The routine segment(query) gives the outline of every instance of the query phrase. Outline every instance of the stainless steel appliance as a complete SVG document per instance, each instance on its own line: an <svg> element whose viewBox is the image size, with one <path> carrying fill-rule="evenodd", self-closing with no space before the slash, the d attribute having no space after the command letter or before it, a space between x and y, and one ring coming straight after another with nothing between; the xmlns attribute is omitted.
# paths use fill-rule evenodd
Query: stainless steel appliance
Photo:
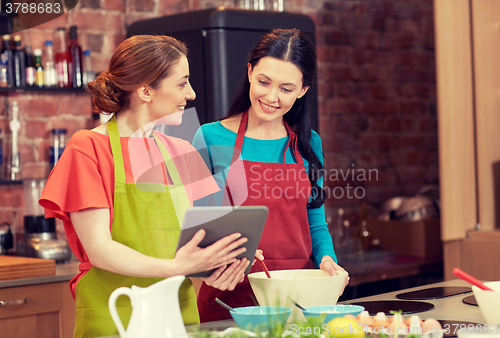
<svg viewBox="0 0 500 338"><path fill-rule="evenodd" d="M46 179L28 179L23 181L25 204L24 229L23 241L18 247L18 253L24 256L48 259L53 259L57 261L65 261L70 259L71 255L71 251L66 240L57 238L55 219L51 218L46 219L44 215L44 209L39 205L38 201L45 185Z"/></svg>

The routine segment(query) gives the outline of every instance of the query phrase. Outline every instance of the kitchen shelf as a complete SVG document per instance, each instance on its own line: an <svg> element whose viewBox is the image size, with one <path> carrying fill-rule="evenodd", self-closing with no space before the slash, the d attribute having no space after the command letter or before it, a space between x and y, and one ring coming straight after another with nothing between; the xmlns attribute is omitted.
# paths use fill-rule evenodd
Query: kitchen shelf
<svg viewBox="0 0 500 338"><path fill-rule="evenodd" d="M20 185L24 182L21 180L13 180L15 181L9 180L0 180L0 186L3 185Z"/></svg>
<svg viewBox="0 0 500 338"><path fill-rule="evenodd" d="M77 88L65 88L53 87L55 88L49 87L45 88L33 87L26 87L24 88L0 88L0 95L18 94L35 93L46 93L55 94L59 93L64 94L69 94L76 93L81 94L85 92L85 87Z"/></svg>

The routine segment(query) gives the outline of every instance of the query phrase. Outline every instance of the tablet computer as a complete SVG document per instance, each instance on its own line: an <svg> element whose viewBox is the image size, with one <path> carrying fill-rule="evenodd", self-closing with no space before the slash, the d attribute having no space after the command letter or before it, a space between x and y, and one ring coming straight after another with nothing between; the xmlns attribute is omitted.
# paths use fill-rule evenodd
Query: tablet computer
<svg viewBox="0 0 500 338"><path fill-rule="evenodd" d="M203 228L206 232L205 237L198 246L204 248L226 236L238 232L249 240L242 245L247 248L245 252L237 256L238 259L245 257L252 263L264 228L268 213L268 207L262 206L218 207L192 207L187 210L184 217L177 246L176 251L190 241L196 232ZM211 275L216 269L212 270L188 275L188 277L206 277ZM249 274L251 267L251 263L245 271L245 275Z"/></svg>

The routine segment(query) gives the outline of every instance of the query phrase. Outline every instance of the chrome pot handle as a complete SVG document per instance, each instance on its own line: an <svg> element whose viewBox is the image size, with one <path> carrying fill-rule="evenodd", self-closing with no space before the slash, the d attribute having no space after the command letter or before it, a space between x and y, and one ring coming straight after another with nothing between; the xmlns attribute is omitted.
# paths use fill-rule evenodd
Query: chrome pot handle
<svg viewBox="0 0 500 338"><path fill-rule="evenodd" d="M4 301L0 300L0 307L11 305L20 305L29 303L29 299L27 296L26 298L18 300L6 301Z"/></svg>

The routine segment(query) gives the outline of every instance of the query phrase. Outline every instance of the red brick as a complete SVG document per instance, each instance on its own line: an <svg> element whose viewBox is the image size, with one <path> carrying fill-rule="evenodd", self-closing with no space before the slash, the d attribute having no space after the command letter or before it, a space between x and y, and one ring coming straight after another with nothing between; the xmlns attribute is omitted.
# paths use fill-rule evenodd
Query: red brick
<svg viewBox="0 0 500 338"><path fill-rule="evenodd" d="M124 29L124 23L122 19L122 15L118 13L113 12L85 11L87 12L80 11L74 12L73 20L72 24L73 24L79 27L79 29L85 30L85 29L97 31L102 31L107 33L112 32L122 32Z"/></svg>
<svg viewBox="0 0 500 338"><path fill-rule="evenodd" d="M327 107L326 108L328 113L337 114L357 114L361 112L360 105L356 100L348 100L334 99L327 103Z"/></svg>
<svg viewBox="0 0 500 338"><path fill-rule="evenodd" d="M331 134L324 134L322 135L323 141L323 147L325 151L331 150L332 151L339 151L341 148L342 138L335 136Z"/></svg>
<svg viewBox="0 0 500 338"><path fill-rule="evenodd" d="M435 117L428 117L420 120L419 127L419 131L424 132L437 132L437 118Z"/></svg>
<svg viewBox="0 0 500 338"><path fill-rule="evenodd" d="M11 230L13 230L13 225L14 215L13 210L1 209L0 210L0 219L2 223L5 222L9 223L11 226ZM1 202L0 201L0 207L4 207L5 206L1 204ZM3 194L3 190L0 190L0 194ZM4 225L1 229L5 229ZM1 201L1 196L0 199Z"/></svg>
<svg viewBox="0 0 500 338"><path fill-rule="evenodd" d="M398 118L387 119L387 130L391 131L392 132L397 132L401 130L401 120Z"/></svg>
<svg viewBox="0 0 500 338"><path fill-rule="evenodd" d="M96 9L100 8L100 0L79 0L78 4L75 9L85 8ZM104 2L106 2L105 0Z"/></svg>
<svg viewBox="0 0 500 338"><path fill-rule="evenodd" d="M336 118L334 124L335 131L342 133L350 133L353 129L353 122L350 120L352 119L344 118Z"/></svg>
<svg viewBox="0 0 500 338"><path fill-rule="evenodd" d="M419 85L416 91L416 96L421 99L429 99L435 102L435 86L428 84Z"/></svg>
<svg viewBox="0 0 500 338"><path fill-rule="evenodd" d="M125 34L119 33L117 34L111 35L107 35L108 39L108 49L112 54L115 50L126 38Z"/></svg>
<svg viewBox="0 0 500 338"><path fill-rule="evenodd" d="M9 97L10 103L10 107L12 107L12 101L17 101L18 103L20 116L25 117L37 117L54 116L59 114L59 104L57 96L39 95L21 95L14 99Z"/></svg>
<svg viewBox="0 0 500 338"><path fill-rule="evenodd" d="M334 85L329 83L318 83L318 99L323 98L330 99L334 97Z"/></svg>
<svg viewBox="0 0 500 338"><path fill-rule="evenodd" d="M324 32L323 36L320 42L322 42L326 44L327 45L337 46L338 45L350 45L351 43L351 38L349 34L345 32L337 31L327 31L329 32Z"/></svg>
<svg viewBox="0 0 500 338"><path fill-rule="evenodd" d="M368 82L383 81L389 78L389 74L387 70L383 67L377 66L363 66L365 67L360 67L358 68L359 74L359 76L354 76L353 74L353 78L355 78L361 81Z"/></svg>
<svg viewBox="0 0 500 338"><path fill-rule="evenodd" d="M104 38L102 34L98 34L84 33L86 34L81 34L79 38L82 49L86 50L90 50L92 56L92 53L100 53L102 50Z"/></svg>
<svg viewBox="0 0 500 338"><path fill-rule="evenodd" d="M106 55L107 56L99 55L92 55L91 53L91 59L92 65L94 72L99 73L107 69L108 68L110 59L112 54Z"/></svg>
<svg viewBox="0 0 500 338"><path fill-rule="evenodd" d="M12 190L8 188L2 187L2 189L0 191L0 206L3 207L11 207L15 206L13 199L13 195Z"/></svg>
<svg viewBox="0 0 500 338"><path fill-rule="evenodd" d="M426 108L424 104L417 102L401 102L399 105L400 112L403 114L418 115L426 113Z"/></svg>
<svg viewBox="0 0 500 338"><path fill-rule="evenodd" d="M372 32L362 32L358 33L355 33L352 39L353 41L352 45L356 47L371 49L379 48L380 46L380 37L378 33Z"/></svg>
<svg viewBox="0 0 500 338"><path fill-rule="evenodd" d="M347 48L340 46L319 45L317 48L317 58L319 63L324 62L334 63L349 64L351 57L351 51Z"/></svg>
<svg viewBox="0 0 500 338"><path fill-rule="evenodd" d="M142 12L142 11L146 12L150 12L154 10L155 5L155 1L153 0L133 0L128 3L129 8L133 11L137 11Z"/></svg>
<svg viewBox="0 0 500 338"><path fill-rule="evenodd" d="M369 120L369 127L370 131L385 131L386 129L386 120L385 118L377 117L370 117Z"/></svg>
<svg viewBox="0 0 500 338"><path fill-rule="evenodd" d="M22 177L25 178L45 178L49 175L49 170L48 163L38 163L30 162L32 163L27 163L23 165L22 172Z"/></svg>
<svg viewBox="0 0 500 338"><path fill-rule="evenodd" d="M401 117L400 119L401 121L402 131L413 131L415 127L415 120L412 118L405 118Z"/></svg>
<svg viewBox="0 0 500 338"><path fill-rule="evenodd" d="M91 116L92 111L91 108L91 97L87 93L83 95L69 95L61 96L60 101L61 110L62 114Z"/></svg>
<svg viewBox="0 0 500 338"><path fill-rule="evenodd" d="M101 4L102 8L108 10L112 10L123 11L125 8L124 0L106 0L101 2L103 3Z"/></svg>
<svg viewBox="0 0 500 338"><path fill-rule="evenodd" d="M324 79L329 81L342 82L348 81L352 80L352 72L350 67L344 66L330 66L326 67L325 72Z"/></svg>
<svg viewBox="0 0 500 338"><path fill-rule="evenodd" d="M397 103L389 101L385 102L381 101L371 101L367 102L363 102L363 112L370 115L381 114L389 114L391 115L396 113L397 111Z"/></svg>
<svg viewBox="0 0 500 338"><path fill-rule="evenodd" d="M340 98L350 98L356 96L354 92L355 91L355 87L350 83L341 82L341 83L336 84L335 89L336 87L336 96Z"/></svg>
<svg viewBox="0 0 500 338"><path fill-rule="evenodd" d="M44 141L37 143L36 150L37 157L37 161L38 163L47 164L49 163L49 148L51 144L50 143L48 139L44 140Z"/></svg>
<svg viewBox="0 0 500 338"><path fill-rule="evenodd" d="M134 22L154 18L156 17L155 13L143 12L135 12L133 13L127 13L127 15L125 17L125 23L127 26Z"/></svg>
<svg viewBox="0 0 500 338"><path fill-rule="evenodd" d="M36 29L53 30L57 29L59 27L67 27L68 25L68 14L65 14L55 19L40 25L36 26Z"/></svg>
<svg viewBox="0 0 500 338"><path fill-rule="evenodd" d="M370 90L371 96L374 99L385 100L389 98L389 97L393 97L392 93L390 93L390 88L387 86L376 84L370 86Z"/></svg>
<svg viewBox="0 0 500 338"><path fill-rule="evenodd" d="M424 143L426 139L425 137L419 134L409 134L403 135L405 136L400 139L400 147L403 149L422 149L425 145Z"/></svg>
<svg viewBox="0 0 500 338"><path fill-rule="evenodd" d="M47 125L45 121L33 120L29 120L24 123L25 127L25 132L24 134L28 137L33 139L36 138L40 138L47 137L48 134Z"/></svg>
<svg viewBox="0 0 500 338"><path fill-rule="evenodd" d="M26 31L25 35L25 39L23 43L24 44L28 44L32 46L33 50L36 49L40 49L45 50L45 42L46 40L50 40L54 41L53 35L53 31L42 30L34 28L35 29L30 29Z"/></svg>

